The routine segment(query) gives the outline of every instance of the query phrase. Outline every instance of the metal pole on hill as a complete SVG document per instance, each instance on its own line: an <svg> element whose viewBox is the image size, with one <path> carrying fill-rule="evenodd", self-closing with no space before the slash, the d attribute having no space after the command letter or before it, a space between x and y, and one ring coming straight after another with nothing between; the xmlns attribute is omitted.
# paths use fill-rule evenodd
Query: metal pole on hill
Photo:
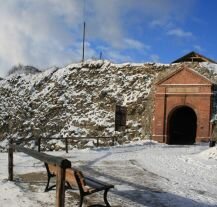
<svg viewBox="0 0 217 207"><path fill-rule="evenodd" d="M82 62L84 62L84 56L85 54L84 55L85 51L85 34L86 30L85 32L86 28L86 24L84 20L83 29L83 43L82 56Z"/></svg>
<svg viewBox="0 0 217 207"><path fill-rule="evenodd" d="M85 16L85 12L86 8L85 10L86 2L87 1L83 0L83 39L82 54L82 64L84 62L85 54L85 44L86 30L86 25L85 18L86 20Z"/></svg>

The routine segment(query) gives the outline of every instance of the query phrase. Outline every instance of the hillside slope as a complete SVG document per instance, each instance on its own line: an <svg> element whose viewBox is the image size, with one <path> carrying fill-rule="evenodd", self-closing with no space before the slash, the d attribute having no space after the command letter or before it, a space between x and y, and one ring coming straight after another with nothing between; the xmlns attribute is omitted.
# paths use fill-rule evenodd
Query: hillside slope
<svg viewBox="0 0 217 207"><path fill-rule="evenodd" d="M17 139L22 138L28 138L41 136L46 137L101 136L110 136L114 135L114 127L115 105L119 104L127 106L127 127L125 136L123 141L144 137L150 134L150 123L153 107L153 96L151 90L154 82L181 66L180 64L166 65L150 63L142 64L113 64L107 61L88 61L83 64L72 64L60 69L52 68L40 73L32 74L14 74L0 81L0 140L4 140L11 136ZM206 65L191 64L191 68L196 68L203 74L212 79L214 78L214 69L208 70Z"/></svg>

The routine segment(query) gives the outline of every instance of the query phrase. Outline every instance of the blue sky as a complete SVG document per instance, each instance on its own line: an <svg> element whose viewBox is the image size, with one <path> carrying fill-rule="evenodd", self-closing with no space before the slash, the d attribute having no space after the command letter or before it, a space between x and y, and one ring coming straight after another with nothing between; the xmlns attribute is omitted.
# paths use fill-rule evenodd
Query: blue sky
<svg viewBox="0 0 217 207"><path fill-rule="evenodd" d="M118 63L125 62L143 62L152 61L166 63L170 62L193 50L217 61L217 54L216 50L217 40L216 29L217 31L217 20L216 16L217 6L217 1L193 0L81 0L8 0L1 2L0 13L0 76L5 76L7 72L12 66L20 63L33 65L42 69L56 65L60 67L73 62L77 62L81 60L82 36L83 21L85 20L87 25L87 33L85 58L98 58L101 51L104 58Z"/></svg>

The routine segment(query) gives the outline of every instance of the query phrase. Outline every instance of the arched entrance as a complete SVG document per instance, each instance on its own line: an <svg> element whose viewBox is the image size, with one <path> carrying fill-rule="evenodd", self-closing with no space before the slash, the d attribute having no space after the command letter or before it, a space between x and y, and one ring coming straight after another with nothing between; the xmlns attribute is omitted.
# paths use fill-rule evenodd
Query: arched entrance
<svg viewBox="0 0 217 207"><path fill-rule="evenodd" d="M152 126L152 136L153 140L160 142L164 142L169 143L176 144L191 144L195 142L209 141L211 132L211 128L210 121L212 117L212 99L214 86L212 82L202 75L195 71L183 65L183 67L173 72L155 84L155 97L153 106L154 110ZM179 132L180 131L185 132L183 137ZM174 136L177 130L178 132L178 136ZM179 106L178 108L174 108L174 106ZM179 140L179 136L182 137ZM190 108L186 106L191 106Z"/></svg>
<svg viewBox="0 0 217 207"><path fill-rule="evenodd" d="M189 107L185 106L183 106L174 110L170 116L168 122L169 120L168 129L168 141L167 139L168 144L187 145L193 144L195 143L197 127L197 117L193 109Z"/></svg>

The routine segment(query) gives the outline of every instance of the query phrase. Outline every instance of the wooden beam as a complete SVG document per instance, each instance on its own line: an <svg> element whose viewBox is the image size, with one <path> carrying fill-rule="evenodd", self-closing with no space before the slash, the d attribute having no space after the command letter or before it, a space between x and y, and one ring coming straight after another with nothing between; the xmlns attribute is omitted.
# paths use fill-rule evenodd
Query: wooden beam
<svg viewBox="0 0 217 207"><path fill-rule="evenodd" d="M61 157L49 155L44 153L40 153L34 150L29 149L21 146L13 145L11 145L9 146L16 150L20 152L22 152L31 156L43 162L50 163L48 164L53 164L59 166L63 168L70 168L71 166L71 162L68 160Z"/></svg>
<svg viewBox="0 0 217 207"><path fill-rule="evenodd" d="M13 142L12 138L9 142L11 145L9 145L8 154L8 179L9 181L13 181L13 148L11 146Z"/></svg>
<svg viewBox="0 0 217 207"><path fill-rule="evenodd" d="M38 138L37 142L38 146L38 152L41 152L41 138Z"/></svg>
<svg viewBox="0 0 217 207"><path fill-rule="evenodd" d="M65 138L65 150L67 154L68 152L68 138Z"/></svg>
<svg viewBox="0 0 217 207"><path fill-rule="evenodd" d="M65 205L65 174L66 170L65 169L61 167L57 167L56 185L56 207L64 207Z"/></svg>

